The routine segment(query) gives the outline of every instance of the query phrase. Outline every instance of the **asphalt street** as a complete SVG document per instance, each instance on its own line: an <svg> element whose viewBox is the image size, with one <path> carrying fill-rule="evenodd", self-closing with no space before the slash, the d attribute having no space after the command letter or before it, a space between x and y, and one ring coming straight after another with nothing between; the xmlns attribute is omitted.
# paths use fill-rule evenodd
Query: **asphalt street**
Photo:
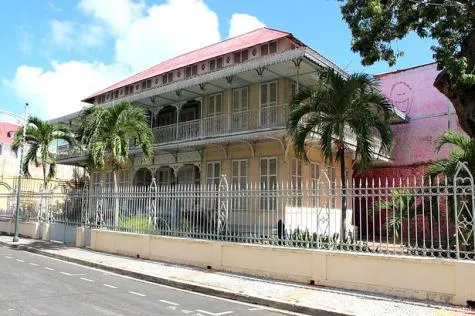
<svg viewBox="0 0 475 316"><path fill-rule="evenodd" d="M0 315L125 315L189 315L200 316L249 315L253 316L274 315L290 315L288 313L262 307L171 288L69 263L19 250L15 250L5 247L0 247Z"/></svg>

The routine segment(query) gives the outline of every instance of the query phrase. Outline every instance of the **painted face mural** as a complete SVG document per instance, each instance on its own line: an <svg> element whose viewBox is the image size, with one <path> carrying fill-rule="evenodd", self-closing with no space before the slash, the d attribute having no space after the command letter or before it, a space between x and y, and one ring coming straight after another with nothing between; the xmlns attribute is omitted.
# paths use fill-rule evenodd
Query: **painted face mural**
<svg viewBox="0 0 475 316"><path fill-rule="evenodd" d="M410 112L413 101L414 96L412 88L408 84L404 82L398 82L393 84L390 94L390 99L395 107L396 107L402 112L407 114Z"/></svg>

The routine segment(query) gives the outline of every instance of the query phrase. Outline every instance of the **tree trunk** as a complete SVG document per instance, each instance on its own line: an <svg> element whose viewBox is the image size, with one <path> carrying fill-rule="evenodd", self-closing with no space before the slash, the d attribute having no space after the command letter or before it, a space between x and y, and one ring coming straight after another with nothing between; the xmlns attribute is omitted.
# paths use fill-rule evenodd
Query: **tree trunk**
<svg viewBox="0 0 475 316"><path fill-rule="evenodd" d="M452 102L458 118L459 123L462 129L470 138L475 139L475 85L464 85L456 82L456 78L451 78L449 74L444 70L442 70L435 79L434 86ZM474 68L475 52L475 31L473 31L471 35L467 37L461 46L460 57L467 57L468 69L470 71Z"/></svg>
<svg viewBox="0 0 475 316"><path fill-rule="evenodd" d="M43 188L46 192L47 186L46 171L46 164L44 163L42 163L43 179L43 186L44 186Z"/></svg>
<svg viewBox="0 0 475 316"><path fill-rule="evenodd" d="M345 159L344 155L345 151L344 146L340 144L338 150L337 154L339 158L340 162L340 172L342 192L341 201L341 212L340 235L340 242L345 242L346 233L346 229L345 224L346 224L347 202L346 182L345 165Z"/></svg>
<svg viewBox="0 0 475 316"><path fill-rule="evenodd" d="M118 185L117 176L117 172L115 169L111 172L113 172L113 177L114 193L115 197L114 202L114 227L117 228L118 228L119 224L119 206Z"/></svg>

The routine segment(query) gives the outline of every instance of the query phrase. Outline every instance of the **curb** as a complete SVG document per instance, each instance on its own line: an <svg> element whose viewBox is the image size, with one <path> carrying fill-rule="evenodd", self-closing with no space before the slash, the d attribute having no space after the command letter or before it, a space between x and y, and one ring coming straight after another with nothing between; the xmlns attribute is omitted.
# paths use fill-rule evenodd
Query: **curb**
<svg viewBox="0 0 475 316"><path fill-rule="evenodd" d="M221 289L214 288L189 282L179 281L145 274L111 266L105 264L95 263L81 259L73 258L63 255L52 253L33 247L25 245L5 243L0 241L0 245L6 246L12 249L17 249L77 264L107 271L141 280L171 287L209 295L233 300L251 304L255 304L283 310L293 312L310 315L351 315L329 310L314 308L306 306L289 303L284 301L276 300L255 296L251 296L241 293L236 293Z"/></svg>

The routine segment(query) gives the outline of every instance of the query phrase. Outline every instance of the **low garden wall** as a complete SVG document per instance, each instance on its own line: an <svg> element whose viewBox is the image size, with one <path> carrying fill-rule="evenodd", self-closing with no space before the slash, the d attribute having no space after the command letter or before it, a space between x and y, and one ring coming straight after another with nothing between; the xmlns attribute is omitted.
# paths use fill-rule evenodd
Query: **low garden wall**
<svg viewBox="0 0 475 316"><path fill-rule="evenodd" d="M42 239L45 234L45 228L47 232L47 227L39 226L43 224L35 222L23 222L19 224L19 235L35 239ZM11 235L13 235L15 231L15 221L0 221L0 233Z"/></svg>
<svg viewBox="0 0 475 316"><path fill-rule="evenodd" d="M428 300L459 305L466 305L468 300L475 301L475 262L461 260L378 255L280 247L250 244L243 244L187 239L98 230L91 230L91 248L94 250L174 263L186 264L204 268L209 267L219 270L305 283L313 283L317 285L359 290L410 298Z"/></svg>

